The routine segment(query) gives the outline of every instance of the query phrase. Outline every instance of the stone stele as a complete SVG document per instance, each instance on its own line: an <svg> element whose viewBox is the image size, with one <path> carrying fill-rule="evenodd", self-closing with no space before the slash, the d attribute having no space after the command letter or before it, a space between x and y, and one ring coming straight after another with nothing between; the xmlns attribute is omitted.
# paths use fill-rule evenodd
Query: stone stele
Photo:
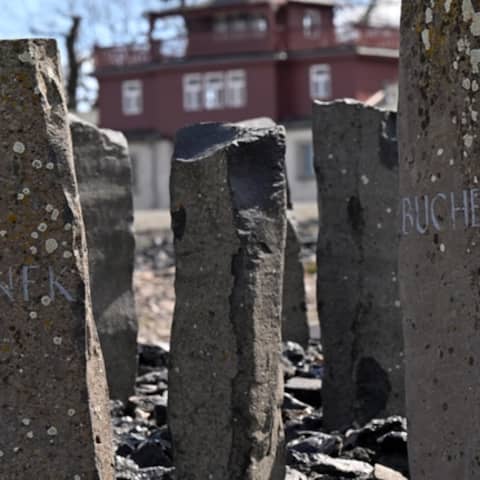
<svg viewBox="0 0 480 480"><path fill-rule="evenodd" d="M292 341L300 344L305 348L308 346L310 334L307 316L306 297L304 278L304 271L303 264L301 260L301 243L298 234L296 230L295 221L292 209L287 210L287 229L285 255L282 314L282 341Z"/></svg>
<svg viewBox="0 0 480 480"><path fill-rule="evenodd" d="M284 266L282 309L282 341L292 341L298 343L306 348L308 345L310 335L307 314L305 285L304 280L304 271L303 264L301 260L301 243L296 228L296 222L292 205L289 194L288 181L287 182L287 227ZM249 128L260 128L264 129L276 127L275 121L267 117L258 117L235 124L237 125Z"/></svg>
<svg viewBox="0 0 480 480"><path fill-rule="evenodd" d="M110 397L126 402L133 393L137 368L137 324L132 281L134 264L135 242L133 231L133 205L131 185L131 166L126 138L119 132L99 128L72 115L70 115L70 124L74 151L75 165L80 195L81 206L86 230L92 298L93 313L98 332L105 361Z"/></svg>
<svg viewBox="0 0 480 480"><path fill-rule="evenodd" d="M327 428L341 429L350 425L355 421L362 424L377 416L404 413L404 359L400 304L397 279L398 241L398 157L395 114L368 107L356 102L339 101L330 103L314 103L314 142L320 219L317 256L317 298L326 366L323 390L324 421Z"/></svg>
<svg viewBox="0 0 480 480"><path fill-rule="evenodd" d="M418 480L476 480L480 478L480 386L479 378L480 350L480 186L480 135L478 111L480 107L480 6L478 1L465 0L433 2L420 0L413 2L403 2L401 28L400 121L400 200L401 218L398 226L401 231L399 273L401 296L404 314L407 408L409 423L409 455L411 478Z"/></svg>
<svg viewBox="0 0 480 480"><path fill-rule="evenodd" d="M177 134L171 174L171 208L176 258L176 299L171 344L171 364L169 374L169 423L173 440L174 461L178 477L184 480L279 480L284 478L283 430L280 410L283 394L280 365L282 283L286 226L285 220L286 186L284 167L284 130L280 127L262 129L228 124L201 124L183 129Z"/></svg>
<svg viewBox="0 0 480 480"><path fill-rule="evenodd" d="M111 432L107 389L102 355L92 315L85 238L73 164L73 158L56 43L52 40L0 41L0 183L0 244L1 248L0 279L0 360L2 385L0 389L1 423L0 448L0 478L7 480L32 479L109 480L113 478Z"/></svg>

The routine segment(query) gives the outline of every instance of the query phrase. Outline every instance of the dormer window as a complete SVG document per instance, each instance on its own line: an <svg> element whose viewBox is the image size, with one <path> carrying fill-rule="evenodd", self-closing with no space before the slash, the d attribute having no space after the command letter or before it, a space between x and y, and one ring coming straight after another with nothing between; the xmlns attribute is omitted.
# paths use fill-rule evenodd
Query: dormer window
<svg viewBox="0 0 480 480"><path fill-rule="evenodd" d="M247 17L244 15L238 15L234 17L233 17L231 21L231 31L235 33L241 33L246 32L248 28L248 24Z"/></svg>
<svg viewBox="0 0 480 480"><path fill-rule="evenodd" d="M305 37L309 37L316 36L320 33L321 21L321 15L319 11L313 10L305 10L304 15L302 21L303 32Z"/></svg>
<svg viewBox="0 0 480 480"><path fill-rule="evenodd" d="M260 32L262 33L267 31L268 26L267 21L265 17L261 15L256 15L258 16L253 16L250 21L251 29L252 31L256 32Z"/></svg>
<svg viewBox="0 0 480 480"><path fill-rule="evenodd" d="M224 16L219 16L219 17L215 19L213 25L213 29L214 33L223 35L224 34L228 33L228 31L229 27L227 18Z"/></svg>
<svg viewBox="0 0 480 480"><path fill-rule="evenodd" d="M212 27L213 31L216 35L222 35L226 36L230 34L234 36L240 34L248 33L263 34L268 30L268 23L266 17L260 14L254 14L235 13L227 15L220 15L214 18Z"/></svg>

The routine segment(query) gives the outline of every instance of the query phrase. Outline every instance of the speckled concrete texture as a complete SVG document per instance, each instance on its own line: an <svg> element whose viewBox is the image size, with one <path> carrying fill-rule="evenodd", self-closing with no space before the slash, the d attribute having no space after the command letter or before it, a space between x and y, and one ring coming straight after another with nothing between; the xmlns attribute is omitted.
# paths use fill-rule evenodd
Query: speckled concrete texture
<svg viewBox="0 0 480 480"><path fill-rule="evenodd" d="M416 480L447 480L454 479L472 480L480 478L480 386L478 372L480 357L480 270L479 249L480 205L478 181L480 177L478 123L480 40L480 5L470 0L446 1L421 0L416 2L403 2L401 33L400 114L400 198L401 216L400 269L401 295L404 313L404 330L407 363L406 367L407 411L409 422L409 454L412 478Z"/></svg>

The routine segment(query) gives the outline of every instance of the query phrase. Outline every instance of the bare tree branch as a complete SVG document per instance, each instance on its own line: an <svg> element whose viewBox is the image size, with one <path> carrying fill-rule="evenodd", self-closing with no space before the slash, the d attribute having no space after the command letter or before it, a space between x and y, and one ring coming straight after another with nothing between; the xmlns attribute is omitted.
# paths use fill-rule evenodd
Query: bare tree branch
<svg viewBox="0 0 480 480"><path fill-rule="evenodd" d="M72 22L71 27L66 37L66 44L68 64L69 69L68 74L67 87L66 87L68 102L68 108L74 111L77 111L77 91L79 80L80 70L81 64L77 55L76 47L78 39L79 31L82 18L79 16L74 16L71 18Z"/></svg>

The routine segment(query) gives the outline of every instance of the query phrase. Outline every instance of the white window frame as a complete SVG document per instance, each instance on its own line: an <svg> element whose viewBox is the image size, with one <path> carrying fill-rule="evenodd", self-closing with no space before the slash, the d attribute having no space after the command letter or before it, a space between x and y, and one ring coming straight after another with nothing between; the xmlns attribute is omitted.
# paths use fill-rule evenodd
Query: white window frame
<svg viewBox="0 0 480 480"><path fill-rule="evenodd" d="M184 74L182 79L183 83L183 106L185 111L198 111L202 109L203 103L203 82L202 75L198 73L192 73L188 74Z"/></svg>
<svg viewBox="0 0 480 480"><path fill-rule="evenodd" d="M236 70L230 70L225 73L225 105L234 108L243 108L247 103L247 77L245 69L238 69Z"/></svg>
<svg viewBox="0 0 480 480"><path fill-rule="evenodd" d="M135 115L139 115L143 113L143 82L138 79L133 79L131 80L126 80L122 82L122 110L123 114L128 116Z"/></svg>
<svg viewBox="0 0 480 480"><path fill-rule="evenodd" d="M312 99L327 99L331 98L332 94L332 82L331 69L330 65L326 64L318 64L314 65L311 65L309 71L310 95Z"/></svg>
<svg viewBox="0 0 480 480"><path fill-rule="evenodd" d="M224 73L219 71L217 72L208 72L204 74L203 81L203 90L204 108L207 110L223 109L225 102L225 86Z"/></svg>

